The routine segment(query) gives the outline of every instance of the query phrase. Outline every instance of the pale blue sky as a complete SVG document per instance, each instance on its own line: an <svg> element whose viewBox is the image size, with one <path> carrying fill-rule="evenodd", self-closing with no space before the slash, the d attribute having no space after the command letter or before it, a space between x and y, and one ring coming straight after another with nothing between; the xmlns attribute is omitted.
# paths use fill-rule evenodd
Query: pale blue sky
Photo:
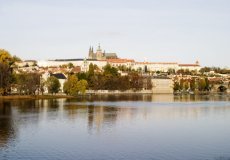
<svg viewBox="0 0 230 160"><path fill-rule="evenodd" d="M25 59L34 59L38 60L58 58L83 58L87 56L90 45L94 45L94 49L100 41L102 48L109 52L117 52L120 58L132 58L138 61L143 61L145 60L157 62L167 62L192 63L199 60L203 66L226 66L230 67L230 0L112 0L19 0L0 0L0 47L9 50L11 54L16 55Z"/></svg>

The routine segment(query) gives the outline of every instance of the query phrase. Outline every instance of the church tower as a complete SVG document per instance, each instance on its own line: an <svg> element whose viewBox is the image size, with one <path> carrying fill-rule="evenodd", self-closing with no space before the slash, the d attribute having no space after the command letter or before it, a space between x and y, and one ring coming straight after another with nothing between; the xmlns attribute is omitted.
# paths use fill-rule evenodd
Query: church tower
<svg viewBox="0 0 230 160"><path fill-rule="evenodd" d="M93 51L93 47L90 46L88 57L88 59L94 59L95 57Z"/></svg>
<svg viewBox="0 0 230 160"><path fill-rule="evenodd" d="M101 49L101 47L99 43L98 48L96 54L96 59L98 60L102 60L104 58L103 53Z"/></svg>

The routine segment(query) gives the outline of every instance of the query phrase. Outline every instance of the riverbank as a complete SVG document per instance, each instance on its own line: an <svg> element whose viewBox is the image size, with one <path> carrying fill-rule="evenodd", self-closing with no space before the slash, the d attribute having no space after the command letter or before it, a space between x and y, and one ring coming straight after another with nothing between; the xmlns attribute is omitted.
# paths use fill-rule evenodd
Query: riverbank
<svg viewBox="0 0 230 160"><path fill-rule="evenodd" d="M125 92L119 91L95 91L93 92L88 92L84 95L72 96L63 94L49 95L14 95L0 96L0 100L24 100L29 99L33 100L44 99L56 99L67 98L69 99L87 97L95 96L118 95L170 95L178 97L179 96L210 96L223 95L230 96L230 93L212 92L199 94L195 93L196 94L191 94L187 93L187 94L182 93L178 94L164 93L159 94L153 93L149 91L136 91L138 92L130 91L123 91Z"/></svg>
<svg viewBox="0 0 230 160"><path fill-rule="evenodd" d="M0 100L3 99L7 99L11 100L12 99L52 99L67 98L74 98L73 96L63 95L10 95L6 96L0 96Z"/></svg>

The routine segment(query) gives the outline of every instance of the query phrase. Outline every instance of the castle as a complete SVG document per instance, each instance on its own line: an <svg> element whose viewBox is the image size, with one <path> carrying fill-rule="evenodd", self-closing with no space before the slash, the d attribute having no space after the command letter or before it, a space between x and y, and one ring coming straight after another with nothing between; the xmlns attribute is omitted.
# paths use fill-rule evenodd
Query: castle
<svg viewBox="0 0 230 160"><path fill-rule="evenodd" d="M88 59L95 60L101 60L112 59L116 59L118 58L116 53L107 53L104 51L103 53L100 45L99 43L96 53L94 53L93 47L90 46L89 52L88 55Z"/></svg>

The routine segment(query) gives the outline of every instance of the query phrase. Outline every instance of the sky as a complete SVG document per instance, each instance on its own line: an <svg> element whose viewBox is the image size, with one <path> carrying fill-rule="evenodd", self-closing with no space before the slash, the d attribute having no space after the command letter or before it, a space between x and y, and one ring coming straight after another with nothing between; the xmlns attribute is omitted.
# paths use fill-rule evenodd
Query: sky
<svg viewBox="0 0 230 160"><path fill-rule="evenodd" d="M64 58L84 58L88 56L89 47L93 45L95 50L99 43L105 52L116 52L120 58L126 58L138 61L165 62L194 63L198 59L202 66L209 66L230 67L230 0L0 0L0 47L9 51L12 55L16 55L25 60L31 59L42 60Z"/></svg>

